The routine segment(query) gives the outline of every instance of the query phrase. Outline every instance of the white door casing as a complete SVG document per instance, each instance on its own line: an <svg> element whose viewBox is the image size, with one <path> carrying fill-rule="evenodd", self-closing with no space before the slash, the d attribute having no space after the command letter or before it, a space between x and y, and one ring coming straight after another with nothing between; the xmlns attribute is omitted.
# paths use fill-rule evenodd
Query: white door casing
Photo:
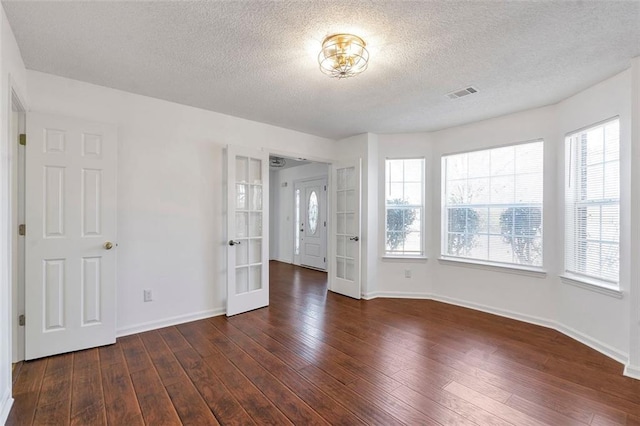
<svg viewBox="0 0 640 426"><path fill-rule="evenodd" d="M227 266L227 317L263 307L269 305L269 236L268 232L269 216L269 186L268 153L264 150L228 145L226 158L227 182L227 242L228 247Z"/></svg>
<svg viewBox="0 0 640 426"><path fill-rule="evenodd" d="M116 255L115 245L116 229L117 130L115 126L40 113L28 113L27 126L25 203L26 207L25 266L25 307L26 317L25 360L114 343L115 339Z"/></svg>
<svg viewBox="0 0 640 426"><path fill-rule="evenodd" d="M331 228L333 246L330 273L330 290L357 299L361 299L361 238L361 159L333 164L332 173L331 194L332 198L331 207L333 224Z"/></svg>
<svg viewBox="0 0 640 426"><path fill-rule="evenodd" d="M326 208L327 182L326 178L315 179L296 182L295 186L296 190L300 190L300 228L296 230L298 236L300 240L300 250L299 261L300 265L326 270L326 260L327 252L326 247L327 231Z"/></svg>

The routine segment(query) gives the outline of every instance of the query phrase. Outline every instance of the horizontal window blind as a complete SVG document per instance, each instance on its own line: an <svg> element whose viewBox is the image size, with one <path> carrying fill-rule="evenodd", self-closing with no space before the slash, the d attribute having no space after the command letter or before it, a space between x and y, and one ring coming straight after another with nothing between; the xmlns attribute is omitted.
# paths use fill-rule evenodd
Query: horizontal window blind
<svg viewBox="0 0 640 426"><path fill-rule="evenodd" d="M443 185L443 241L442 254L446 256L474 259L502 263L542 266L543 194L543 141L527 143L447 156L442 157Z"/></svg>
<svg viewBox="0 0 640 426"><path fill-rule="evenodd" d="M423 227L424 221L423 215L424 211L424 173L425 161L423 157L414 159L386 159L385 166L385 255L394 256L424 256L423 239L424 231Z"/></svg>
<svg viewBox="0 0 640 426"><path fill-rule="evenodd" d="M615 119L607 122L567 136L566 141L565 238L565 269L570 272L610 282L617 283L619 275L620 193L619 120Z"/></svg>

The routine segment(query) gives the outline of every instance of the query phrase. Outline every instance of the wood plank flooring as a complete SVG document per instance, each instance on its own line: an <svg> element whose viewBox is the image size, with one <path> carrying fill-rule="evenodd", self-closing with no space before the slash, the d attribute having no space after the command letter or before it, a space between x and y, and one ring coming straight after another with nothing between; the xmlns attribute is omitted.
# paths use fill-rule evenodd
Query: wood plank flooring
<svg viewBox="0 0 640 426"><path fill-rule="evenodd" d="M326 274L272 261L271 266L271 306L231 318L217 317L120 338L115 345L21 363L14 370L14 405L7 424L148 425L189 424L193 425L310 424L539 425L640 425L640 382L622 376L622 365L555 331L434 301L389 299L359 301L326 292Z"/></svg>

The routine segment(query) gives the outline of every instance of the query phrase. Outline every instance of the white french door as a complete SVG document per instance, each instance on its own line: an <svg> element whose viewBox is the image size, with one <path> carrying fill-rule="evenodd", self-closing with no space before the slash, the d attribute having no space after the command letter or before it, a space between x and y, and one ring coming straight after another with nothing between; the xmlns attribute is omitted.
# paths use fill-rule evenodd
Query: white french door
<svg viewBox="0 0 640 426"><path fill-rule="evenodd" d="M361 159L334 164L332 171L332 183L331 187L332 199L331 207L333 220L332 227L332 241L334 245L332 252L332 263L330 279L330 290L357 299L361 299L361 275L360 271L361 253L360 228L361 216Z"/></svg>
<svg viewBox="0 0 640 426"><path fill-rule="evenodd" d="M229 145L227 149L227 222L228 249L227 264L227 317L266 306L269 302L268 211L268 190L269 186L268 153L259 150Z"/></svg>
<svg viewBox="0 0 640 426"><path fill-rule="evenodd" d="M301 219L297 231L299 247L299 265L308 266L319 269L326 270L327 264L327 252L326 248L327 238L327 218L326 220L327 209L326 201L327 195L327 179L325 178L301 181L295 183L296 195L299 199L297 216Z"/></svg>
<svg viewBox="0 0 640 426"><path fill-rule="evenodd" d="M116 226L116 192L117 132L114 126L88 122L71 118L29 112L27 116L27 131L25 181L26 232L25 239L25 360L114 343L115 339L116 256L115 250Z"/></svg>

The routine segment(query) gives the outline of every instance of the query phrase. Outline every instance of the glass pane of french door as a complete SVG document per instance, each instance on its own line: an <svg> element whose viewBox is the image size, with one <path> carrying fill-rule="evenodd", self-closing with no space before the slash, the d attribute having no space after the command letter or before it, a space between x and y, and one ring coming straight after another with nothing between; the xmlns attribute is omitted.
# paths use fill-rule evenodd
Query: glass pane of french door
<svg viewBox="0 0 640 426"><path fill-rule="evenodd" d="M235 179L236 197L235 203L236 227L236 251L235 274L236 279L235 294L241 294L262 289L262 254L263 232L262 226L263 204L263 193L262 160L244 156L237 155L235 159L236 167Z"/></svg>

